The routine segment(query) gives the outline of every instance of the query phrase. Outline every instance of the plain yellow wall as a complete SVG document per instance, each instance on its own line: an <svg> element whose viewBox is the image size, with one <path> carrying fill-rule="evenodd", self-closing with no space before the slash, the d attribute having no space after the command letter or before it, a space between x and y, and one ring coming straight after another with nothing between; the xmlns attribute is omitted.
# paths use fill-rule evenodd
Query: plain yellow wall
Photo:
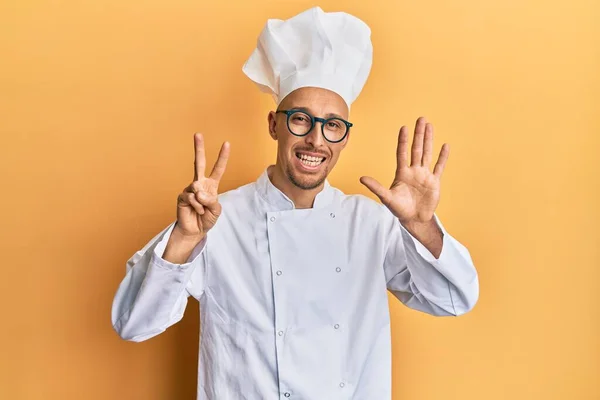
<svg viewBox="0 0 600 400"><path fill-rule="evenodd" d="M232 1L168 0L46 1L4 0L0 6L0 255L1 262L0 399L194 399L198 336L198 304L192 301L182 322L160 336L140 344L121 341L110 326L111 301L124 272L127 258L174 218L177 193L192 180L193 131L205 132L210 164L224 139L232 142L232 154L223 185L224 191L254 180L274 158L275 146L267 134L266 115L274 104L240 72L267 17L287 18L316 4L310 1ZM598 151L600 147L600 4L597 0L541 1L502 0L412 1L329 1L318 3L327 11L343 10L357 15L372 26L374 49L373 73L352 111L353 135L330 181L347 193L367 193L357 179L367 173L389 184L395 167L394 154L398 128L425 114L436 126L436 152L444 141L452 145L438 213L448 230L470 249L480 275L481 297L474 311L460 318L435 318L409 310L391 298L394 400L530 400L600 400L600 262Z"/></svg>

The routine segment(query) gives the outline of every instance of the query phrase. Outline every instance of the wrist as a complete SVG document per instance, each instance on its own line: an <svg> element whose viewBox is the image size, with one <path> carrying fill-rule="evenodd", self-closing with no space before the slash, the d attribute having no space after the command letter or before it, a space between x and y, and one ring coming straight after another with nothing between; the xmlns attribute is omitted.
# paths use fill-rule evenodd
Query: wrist
<svg viewBox="0 0 600 400"><path fill-rule="evenodd" d="M178 230L174 229L170 236L162 258L167 261L174 264L182 264L186 263L196 246L205 238L206 234L192 235L187 235L183 234Z"/></svg>
<svg viewBox="0 0 600 400"><path fill-rule="evenodd" d="M443 246L443 232L434 217L429 221L414 221L405 223L401 221L401 223L412 236L419 242L437 259L440 257Z"/></svg>
<svg viewBox="0 0 600 400"><path fill-rule="evenodd" d="M400 220L400 222L413 236L421 241L425 241L430 240L436 237L441 236L441 231L438 226L433 216L430 220L426 221L420 221L416 220L404 221Z"/></svg>
<svg viewBox="0 0 600 400"><path fill-rule="evenodd" d="M415 219L407 220L403 220L399 218L400 223L406 228L409 229L421 230L429 228L436 225L434 218L433 217L429 220L424 221Z"/></svg>
<svg viewBox="0 0 600 400"><path fill-rule="evenodd" d="M187 245L187 246L191 245L195 246L203 240L206 235L205 233L200 232L196 234L187 234L182 231L179 227L177 223L176 224L172 231L170 238L170 243L172 241L181 245Z"/></svg>

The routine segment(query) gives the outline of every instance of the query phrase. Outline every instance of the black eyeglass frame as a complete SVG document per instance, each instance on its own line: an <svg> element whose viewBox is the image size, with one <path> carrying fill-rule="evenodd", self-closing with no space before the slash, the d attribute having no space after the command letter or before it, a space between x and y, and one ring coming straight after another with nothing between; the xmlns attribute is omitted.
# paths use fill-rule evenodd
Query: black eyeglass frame
<svg viewBox="0 0 600 400"><path fill-rule="evenodd" d="M285 113L287 116L287 125L288 129L294 136L301 137L308 135L313 129L316 122L321 122L321 131L323 136L328 142L333 143L338 143L344 140L348 135L353 124L341 118L337 117L328 118L326 119L318 117L313 116L307 112L301 109L291 109L289 110L277 110L276 113ZM300 112L306 115L310 118L311 122L311 126L309 130L304 134L298 134L294 133L290 126L290 117L294 114ZM345 124L346 128L346 132L341 139L334 141L328 139L324 132L324 128L325 124L333 120L340 121Z"/></svg>

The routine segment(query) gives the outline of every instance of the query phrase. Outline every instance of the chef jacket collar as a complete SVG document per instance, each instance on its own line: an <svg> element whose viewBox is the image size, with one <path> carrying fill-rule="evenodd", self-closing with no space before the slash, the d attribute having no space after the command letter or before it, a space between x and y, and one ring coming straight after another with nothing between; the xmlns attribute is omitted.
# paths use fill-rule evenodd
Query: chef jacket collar
<svg viewBox="0 0 600 400"><path fill-rule="evenodd" d="M257 190L260 196L272 206L276 209L272 210L274 211L294 210L295 206L292 200L272 184L268 175L268 170L273 166L269 166L262 174L257 181ZM313 208L323 208L331 204L334 196L334 190L329 183L328 180L325 180L323 190L316 195L314 202Z"/></svg>

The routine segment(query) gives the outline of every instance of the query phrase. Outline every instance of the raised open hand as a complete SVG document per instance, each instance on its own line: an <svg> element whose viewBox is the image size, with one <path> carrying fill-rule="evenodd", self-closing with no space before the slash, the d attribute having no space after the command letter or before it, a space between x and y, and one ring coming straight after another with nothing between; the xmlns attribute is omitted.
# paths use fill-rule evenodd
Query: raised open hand
<svg viewBox="0 0 600 400"><path fill-rule="evenodd" d="M417 121L412 145L410 166L408 162L408 128L404 125L400 130L398 138L397 157L397 166L394 181L388 190L372 177L361 177L359 181L379 197L382 203L403 223L426 222L432 219L440 198L440 183L445 164L449 155L449 147L447 143L442 146L439 157L432 173L429 169L432 157L433 141L433 126L426 121L424 117L420 117Z"/></svg>
<svg viewBox="0 0 600 400"><path fill-rule="evenodd" d="M205 156L204 141L202 134L196 133L194 137L195 156L194 169L194 181L184 189L177 199L177 222L175 228L184 237L203 237L215 224L221 213L221 206L218 200L218 189L219 183L225 171L230 150L229 142L223 143L218 158L209 177L205 177L206 160Z"/></svg>

